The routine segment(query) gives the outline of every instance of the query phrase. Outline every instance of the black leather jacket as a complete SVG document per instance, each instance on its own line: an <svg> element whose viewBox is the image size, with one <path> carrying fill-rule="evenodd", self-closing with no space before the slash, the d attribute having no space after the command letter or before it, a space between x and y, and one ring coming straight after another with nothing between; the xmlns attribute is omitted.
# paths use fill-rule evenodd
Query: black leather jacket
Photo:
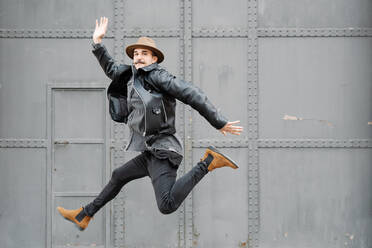
<svg viewBox="0 0 372 248"><path fill-rule="evenodd" d="M163 140L168 136L176 133L175 122L176 100L177 99L184 103L189 105L200 113L211 125L217 129L221 128L227 123L227 119L217 110L200 88L190 83L176 77L169 73L167 70L156 63L137 69L133 65L117 64L109 54L107 50L103 44L95 44L92 52L96 57L105 73L112 81L110 85L110 91L117 91L126 95L132 93L127 91L126 85L131 78L137 83L141 84L148 92L157 92L162 94L163 110L165 117L158 119L162 123L158 123L159 129L157 134L146 135L145 130L145 126L154 124L154 118L145 118L140 114L146 111L140 101L133 101L133 108L129 110L130 112L127 123L131 130L135 130L145 136L148 141L150 149L152 144L159 144L156 148L158 151L160 145L162 149L174 150L181 155L183 150L169 140ZM138 97L138 92L135 92L136 96L130 95L129 99ZM138 119L133 122L133 118ZM146 112L154 111L151 109Z"/></svg>

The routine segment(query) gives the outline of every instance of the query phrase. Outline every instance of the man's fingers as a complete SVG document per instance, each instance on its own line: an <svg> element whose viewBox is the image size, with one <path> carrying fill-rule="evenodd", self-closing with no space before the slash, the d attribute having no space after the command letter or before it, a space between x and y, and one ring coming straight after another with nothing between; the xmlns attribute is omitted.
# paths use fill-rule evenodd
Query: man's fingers
<svg viewBox="0 0 372 248"><path fill-rule="evenodd" d="M228 130L240 130L238 131L243 130L243 127L238 127L232 126L234 127L227 127Z"/></svg>
<svg viewBox="0 0 372 248"><path fill-rule="evenodd" d="M108 18L106 18L105 23L105 29L107 27L108 23Z"/></svg>
<svg viewBox="0 0 372 248"><path fill-rule="evenodd" d="M236 120L238 121L229 122L229 124L235 124L240 122L240 120Z"/></svg>
<svg viewBox="0 0 372 248"><path fill-rule="evenodd" d="M238 131L231 131L230 133L232 134L239 135L242 133Z"/></svg>
<svg viewBox="0 0 372 248"><path fill-rule="evenodd" d="M226 132L222 130L221 129L221 133L226 136Z"/></svg>
<svg viewBox="0 0 372 248"><path fill-rule="evenodd" d="M241 129L242 131L243 127L239 126L231 126L228 128L237 129Z"/></svg>
<svg viewBox="0 0 372 248"><path fill-rule="evenodd" d="M221 132L226 136L226 133L230 133L236 135L240 135L243 130L243 127L241 126L235 126L232 124L240 123L240 120L235 121L229 122L225 125L226 126L222 128Z"/></svg>

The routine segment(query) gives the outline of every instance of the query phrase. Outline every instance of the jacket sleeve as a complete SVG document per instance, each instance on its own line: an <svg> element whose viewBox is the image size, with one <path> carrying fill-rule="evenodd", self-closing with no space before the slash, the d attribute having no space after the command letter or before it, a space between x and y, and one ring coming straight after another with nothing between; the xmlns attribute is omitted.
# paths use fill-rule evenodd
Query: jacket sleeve
<svg viewBox="0 0 372 248"><path fill-rule="evenodd" d="M185 81L174 76L165 70L161 69L154 72L154 77L153 82L158 88L177 99L184 103L189 105L200 113L211 125L217 129L220 129L225 126L228 121L216 108L210 101L204 92L198 87L194 85L189 82Z"/></svg>
<svg viewBox="0 0 372 248"><path fill-rule="evenodd" d="M104 72L109 78L113 80L125 70L128 65L117 64L113 58L111 57L106 48L104 44L100 43L96 44L92 42L92 48L93 46L92 52L96 57L100 64Z"/></svg>

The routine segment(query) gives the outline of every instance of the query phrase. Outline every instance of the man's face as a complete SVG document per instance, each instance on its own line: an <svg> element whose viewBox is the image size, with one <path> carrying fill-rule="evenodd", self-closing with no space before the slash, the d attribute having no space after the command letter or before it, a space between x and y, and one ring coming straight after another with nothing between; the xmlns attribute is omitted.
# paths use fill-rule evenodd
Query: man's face
<svg viewBox="0 0 372 248"><path fill-rule="evenodd" d="M157 62L157 57L154 55L153 54L151 50L143 48L137 48L135 49L134 50L133 62L134 64L136 69L152 64L156 62Z"/></svg>

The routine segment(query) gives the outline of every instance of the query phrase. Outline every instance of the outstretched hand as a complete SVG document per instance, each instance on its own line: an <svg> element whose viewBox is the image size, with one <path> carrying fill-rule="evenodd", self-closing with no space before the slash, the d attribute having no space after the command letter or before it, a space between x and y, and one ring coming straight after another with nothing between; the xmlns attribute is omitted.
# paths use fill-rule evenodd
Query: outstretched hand
<svg viewBox="0 0 372 248"><path fill-rule="evenodd" d="M232 133L230 134L240 135L243 130L243 127L239 126L235 126L232 124L240 123L239 119L238 121L229 122L222 128L218 130L226 136L226 133Z"/></svg>
<svg viewBox="0 0 372 248"><path fill-rule="evenodd" d="M100 43L105 34L107 30L108 22L108 18L104 17L101 17L100 20L99 24L97 19L96 18L96 23L95 30L93 34L93 41L96 43Z"/></svg>

